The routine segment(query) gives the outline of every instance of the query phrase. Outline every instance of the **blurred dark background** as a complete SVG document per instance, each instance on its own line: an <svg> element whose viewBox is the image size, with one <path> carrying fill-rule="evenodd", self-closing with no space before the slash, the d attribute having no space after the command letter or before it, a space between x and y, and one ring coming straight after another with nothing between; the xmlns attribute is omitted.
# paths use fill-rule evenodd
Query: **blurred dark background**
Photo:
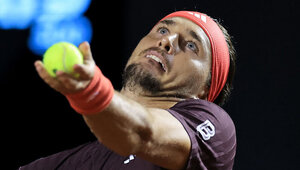
<svg viewBox="0 0 300 170"><path fill-rule="evenodd" d="M155 23L170 12L181 10L196 10L207 14L221 22L233 37L238 56L236 77L234 84L235 88L229 102L224 108L228 111L236 125L238 144L234 170L295 170L300 169L299 161L300 157L299 122L299 73L300 69L299 42L299 4L297 0L274 1L261 0L245 1L189 0L155 0L143 1L139 0L113 1L101 1L93 0L84 15L91 20L93 28L93 36L91 40L91 46L94 58L97 64L117 89L121 89L121 74L125 64L131 53L141 38L148 33ZM33 65L34 61L42 58L29 50L27 44L30 29L20 30L0 30L0 53L1 61L0 65L1 105L1 136L3 151L2 167L13 169L42 157L65 150L95 139L80 116L71 109L66 99L46 85L38 76Z"/></svg>

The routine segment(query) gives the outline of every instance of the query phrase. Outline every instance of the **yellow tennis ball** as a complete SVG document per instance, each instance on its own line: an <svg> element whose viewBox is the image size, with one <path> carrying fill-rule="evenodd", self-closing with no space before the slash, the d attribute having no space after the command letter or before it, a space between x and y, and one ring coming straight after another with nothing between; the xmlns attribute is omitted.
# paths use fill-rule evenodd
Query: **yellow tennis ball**
<svg viewBox="0 0 300 170"><path fill-rule="evenodd" d="M79 75L74 73L73 66L76 64L83 64L83 56L82 54L76 46L70 43L64 42L60 42L55 44L48 48L43 57L43 61L45 68L49 74L53 77L56 77L56 72L59 70L71 74L76 77L80 76Z"/></svg>

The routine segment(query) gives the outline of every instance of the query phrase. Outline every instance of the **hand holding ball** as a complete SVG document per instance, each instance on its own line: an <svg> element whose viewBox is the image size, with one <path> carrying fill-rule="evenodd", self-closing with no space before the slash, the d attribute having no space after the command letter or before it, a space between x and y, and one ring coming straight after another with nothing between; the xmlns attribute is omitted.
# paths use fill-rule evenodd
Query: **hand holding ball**
<svg viewBox="0 0 300 170"><path fill-rule="evenodd" d="M83 64L83 56L82 54L76 46L70 43L64 42L60 42L51 46L45 53L43 57L43 61L45 68L50 75L50 76L55 77L56 77L56 72L60 70L73 75L76 77L79 77L79 75L74 73L73 66L76 64Z"/></svg>
<svg viewBox="0 0 300 170"><path fill-rule="evenodd" d="M84 42L80 44L78 48L70 43L60 42L53 45L45 52L44 56L43 61L37 60L34 64L37 72L42 79L52 88L61 93L65 95L70 94L76 93L86 88L94 77L95 69L96 66L92 56L91 50L88 42Z"/></svg>
<svg viewBox="0 0 300 170"><path fill-rule="evenodd" d="M100 112L107 107L112 99L114 93L114 89L109 79L104 76L99 68L95 64L88 42L80 43L79 49L75 46L69 43L61 42L53 45L44 53L43 63L40 61L36 61L34 65L40 77L51 87L62 94L65 95L73 109L77 111L78 113L86 115ZM77 63L78 65L74 67ZM74 77L69 75L74 75Z"/></svg>

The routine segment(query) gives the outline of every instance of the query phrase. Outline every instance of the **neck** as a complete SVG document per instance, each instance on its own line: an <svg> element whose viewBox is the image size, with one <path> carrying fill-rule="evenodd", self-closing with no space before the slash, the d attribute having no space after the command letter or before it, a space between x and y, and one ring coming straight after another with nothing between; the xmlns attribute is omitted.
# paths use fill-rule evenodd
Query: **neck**
<svg viewBox="0 0 300 170"><path fill-rule="evenodd" d="M121 93L122 94L131 99L137 101L144 106L149 107L156 108L167 109L173 106L177 103L184 100L185 99L173 97L159 96L154 96L148 95L141 93L130 91L125 88L122 88Z"/></svg>

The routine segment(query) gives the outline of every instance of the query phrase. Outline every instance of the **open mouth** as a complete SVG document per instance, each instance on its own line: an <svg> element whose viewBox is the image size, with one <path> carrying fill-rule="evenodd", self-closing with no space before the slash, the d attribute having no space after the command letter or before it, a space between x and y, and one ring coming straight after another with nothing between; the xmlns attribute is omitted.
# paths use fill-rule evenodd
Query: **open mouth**
<svg viewBox="0 0 300 170"><path fill-rule="evenodd" d="M165 65L159 57L155 55L151 54L147 54L146 57L146 58L150 58L154 60L155 61L160 64L160 65L164 71L165 73L167 70L167 69Z"/></svg>

